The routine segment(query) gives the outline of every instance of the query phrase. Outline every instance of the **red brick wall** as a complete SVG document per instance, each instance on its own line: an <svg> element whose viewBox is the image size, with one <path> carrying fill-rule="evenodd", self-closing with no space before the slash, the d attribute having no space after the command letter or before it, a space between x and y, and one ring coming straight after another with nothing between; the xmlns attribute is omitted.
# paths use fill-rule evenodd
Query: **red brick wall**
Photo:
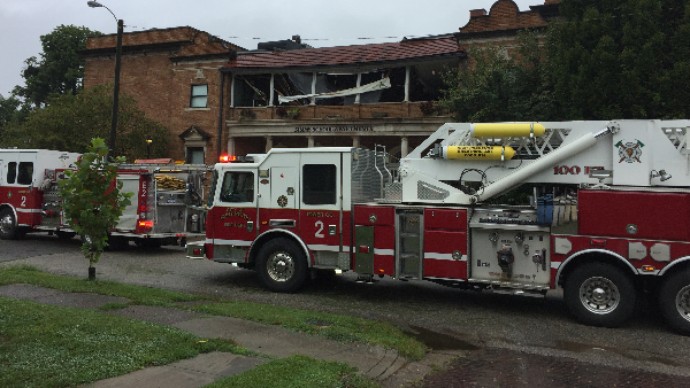
<svg viewBox="0 0 690 388"><path fill-rule="evenodd" d="M507 55L513 57L517 54L516 49L519 44L517 35L520 31L529 30L538 30L547 27L549 22L537 9L521 11L513 0L498 0L492 6L488 12L483 9L470 10L470 19L466 25L459 28L459 32L455 34L458 39L460 46L470 51L469 64L472 65L471 51L477 48L496 47L504 49ZM543 5L557 6L561 0L545 0Z"/></svg>
<svg viewBox="0 0 690 388"><path fill-rule="evenodd" d="M531 10L521 12L516 4L511 0L498 0L492 6L488 14L483 10L472 10L470 13L471 17L467 24L459 29L461 34L466 34L480 32L491 32L544 27L548 24L537 11ZM555 1L551 0L552 4Z"/></svg>
<svg viewBox="0 0 690 388"><path fill-rule="evenodd" d="M183 55L218 54L219 50L228 51L226 46L221 47L208 34L189 28L182 28L125 34L123 41L123 53L121 63L120 92L135 99L139 108L150 118L161 123L170 131L168 156L177 160L184 159L184 141L178 136L193 125L211 135L206 147L207 162L212 163L216 161L218 113L220 88L219 68L226 63L224 56L214 60L196 61L192 59L178 58ZM84 84L86 88L101 84L113 83L114 75L114 37L109 35L99 38L88 39L87 45ZM208 84L208 105L206 109L190 109L191 86L196 84ZM174 45L157 47L147 45L158 43L168 43L175 40ZM87 50L107 49L113 46L113 52L91 51ZM202 72L204 78L196 78L198 69Z"/></svg>

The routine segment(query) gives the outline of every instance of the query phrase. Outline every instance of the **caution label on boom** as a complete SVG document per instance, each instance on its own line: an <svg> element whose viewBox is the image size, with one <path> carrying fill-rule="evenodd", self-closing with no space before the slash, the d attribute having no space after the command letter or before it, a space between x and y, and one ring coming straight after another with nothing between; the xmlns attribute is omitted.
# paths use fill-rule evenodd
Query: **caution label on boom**
<svg viewBox="0 0 690 388"><path fill-rule="evenodd" d="M443 158L451 160L509 160L513 158L515 154L515 150L511 147L507 146L447 146L443 148Z"/></svg>

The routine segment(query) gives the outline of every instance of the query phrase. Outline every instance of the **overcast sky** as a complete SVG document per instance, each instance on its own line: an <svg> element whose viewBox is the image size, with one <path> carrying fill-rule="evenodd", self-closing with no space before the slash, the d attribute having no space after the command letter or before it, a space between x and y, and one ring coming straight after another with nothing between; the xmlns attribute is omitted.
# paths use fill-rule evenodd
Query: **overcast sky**
<svg viewBox="0 0 690 388"><path fill-rule="evenodd" d="M495 0L350 0L346 1L304 0L281 1L277 0L194 0L183 1L162 0L102 0L101 2L125 22L125 32L138 31L154 28L190 26L217 36L247 49L256 49L258 42L287 39L298 33L304 42L314 47L335 46L398 41L405 37L416 37L455 32L469 21L469 9L483 8L488 11ZM108 34L116 32L116 21L105 8L89 8L86 0L0 0L0 94L6 97L15 85L24 85L20 73L27 58L39 55L42 51L40 36L50 33L60 24L82 26ZM529 10L529 6L543 4L544 0L514 0L522 12Z"/></svg>

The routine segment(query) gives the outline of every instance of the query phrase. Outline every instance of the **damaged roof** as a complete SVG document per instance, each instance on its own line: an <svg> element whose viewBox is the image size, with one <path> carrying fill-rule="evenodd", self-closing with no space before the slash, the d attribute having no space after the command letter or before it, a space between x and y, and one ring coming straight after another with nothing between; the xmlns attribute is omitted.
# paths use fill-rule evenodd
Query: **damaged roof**
<svg viewBox="0 0 690 388"><path fill-rule="evenodd" d="M466 53L458 44L455 38L451 35L412 39L399 42L374 44L301 49L269 52L261 51L253 51L240 53L223 67L224 71L233 72L265 71L270 69L301 70L328 67L350 67L360 65L379 65L391 63L417 62L445 58L465 57Z"/></svg>

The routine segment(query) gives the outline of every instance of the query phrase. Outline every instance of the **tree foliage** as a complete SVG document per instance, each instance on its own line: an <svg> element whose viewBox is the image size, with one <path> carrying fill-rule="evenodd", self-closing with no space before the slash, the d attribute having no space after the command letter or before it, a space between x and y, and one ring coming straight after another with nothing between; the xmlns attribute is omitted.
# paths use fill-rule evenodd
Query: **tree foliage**
<svg viewBox="0 0 690 388"><path fill-rule="evenodd" d="M0 138L1 138L5 128L14 123L19 123L23 117L23 113L20 109L22 102L14 96L10 96L9 98L5 98L0 95Z"/></svg>
<svg viewBox="0 0 690 388"><path fill-rule="evenodd" d="M118 165L125 160L117 158L112 162L108 161L108 148L102 138L94 138L88 149L77 163L75 171L66 170L67 178L59 182L59 188L63 203L63 209L71 227L82 237L82 252L89 261L89 269L97 262L108 243L109 231L114 228L125 207L130 203L131 193L124 193L120 191L122 183L116 181Z"/></svg>
<svg viewBox="0 0 690 388"><path fill-rule="evenodd" d="M17 88L16 93L28 102L36 107L42 107L48 103L51 94L75 94L81 89L84 70L84 61L79 52L85 49L86 39L100 33L92 31L85 27L79 27L72 25L60 25L50 33L40 37L43 50L39 58L33 56L25 60L26 67L22 73L26 86Z"/></svg>
<svg viewBox="0 0 690 388"><path fill-rule="evenodd" d="M690 107L687 103L690 92L690 4L685 0L565 0L560 5L562 20L553 25L549 34L549 57L556 98L560 103L563 115L571 119L654 118L687 117L690 113Z"/></svg>
<svg viewBox="0 0 690 388"><path fill-rule="evenodd" d="M477 64L459 70L446 78L446 93L441 103L462 121L515 120L564 120L682 118L690 118L690 2L686 0L562 0L560 4L560 19L552 22L545 34L545 46L540 47L534 38L522 39L521 54L509 58L496 48L468 54Z"/></svg>
<svg viewBox="0 0 690 388"><path fill-rule="evenodd" d="M445 75L444 80L446 87L443 91L443 97L440 102L444 109L453 113L457 121L497 121L534 120L535 116L545 120L545 115L553 110L552 106L553 102L543 59L544 55L535 34L527 32L520 37L521 46L512 58L496 46L469 51L471 63Z"/></svg>
<svg viewBox="0 0 690 388"><path fill-rule="evenodd" d="M112 89L108 86L99 86L87 89L76 95L53 96L46 108L31 112L24 122L8 126L0 141L0 146L12 146L22 148L41 148L75 152L85 152L91 144L89 140L95 137L107 138L111 127L112 99ZM152 139L151 157L166 155L168 132L161 124L149 119L138 109L134 100L121 93L120 99L118 127L115 154L125 156L127 160L147 157L146 138Z"/></svg>

